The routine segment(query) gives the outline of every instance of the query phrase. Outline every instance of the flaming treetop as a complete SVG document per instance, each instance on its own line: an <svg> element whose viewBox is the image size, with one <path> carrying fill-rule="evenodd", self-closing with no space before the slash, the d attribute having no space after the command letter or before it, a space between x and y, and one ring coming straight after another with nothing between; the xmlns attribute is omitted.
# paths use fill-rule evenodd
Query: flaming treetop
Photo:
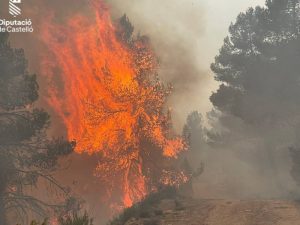
<svg viewBox="0 0 300 225"><path fill-rule="evenodd" d="M124 23L129 25L125 16L117 26L112 23L108 9L102 1L94 1L92 5L95 17L91 19L83 15L77 15L69 19L65 25L58 24L49 19L42 34L42 38L49 50L49 54L43 63L43 73L47 75L50 87L48 93L48 103L62 119L67 131L68 139L77 141L76 151L80 153L84 152L101 154L102 158L96 170L96 175L102 179L112 194L120 191L122 195L122 204L127 207L147 194L153 187L151 180L147 175L152 168L144 162L156 156L170 160L167 158L176 158L177 154L185 148L182 139L175 137L170 131L170 117L165 108L166 99L170 91L158 80L156 72L158 64L146 37L140 37L132 38L132 27L124 27Z"/></svg>

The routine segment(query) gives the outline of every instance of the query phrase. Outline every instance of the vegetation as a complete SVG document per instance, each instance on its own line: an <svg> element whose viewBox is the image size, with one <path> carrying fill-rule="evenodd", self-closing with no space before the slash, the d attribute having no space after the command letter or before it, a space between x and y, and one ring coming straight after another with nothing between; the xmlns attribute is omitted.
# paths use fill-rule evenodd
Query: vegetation
<svg viewBox="0 0 300 225"><path fill-rule="evenodd" d="M77 213L73 213L73 215L71 216L61 217L59 220L59 225L93 225L93 219L89 218L89 216L86 211L82 216L78 215Z"/></svg>
<svg viewBox="0 0 300 225"><path fill-rule="evenodd" d="M176 188L172 187L167 187L157 192L153 193L149 195L143 200L140 202L135 204L131 207L124 210L123 213L107 224L110 225L122 225L126 223L129 219L134 218L146 218L150 217L150 214L152 211L157 215L162 213L154 210L152 209L163 200L166 199L175 199L177 195L177 191Z"/></svg>
<svg viewBox="0 0 300 225"><path fill-rule="evenodd" d="M37 223L39 222L33 221L29 224L31 225L48 225L48 221L46 220L45 220L41 223Z"/></svg>
<svg viewBox="0 0 300 225"><path fill-rule="evenodd" d="M74 213L71 215L60 217L58 220L58 225L93 225L93 219L91 219L87 213L86 211L83 215L79 215L78 213ZM45 221L41 223L34 221L31 222L30 225L49 225L48 220L43 220Z"/></svg>
<svg viewBox="0 0 300 225"><path fill-rule="evenodd" d="M18 220L25 219L30 212L43 216L47 216L47 209L63 211L67 207L74 201L68 199L68 190L62 186L53 178L52 174L58 167L58 159L63 156L70 154L73 150L75 143L70 143L61 139L48 139L46 132L50 122L49 115L44 111L34 107L34 103L38 98L38 85L36 79L36 75L29 74L27 70L27 62L22 49L12 49L8 40L8 34L4 33L0 33L0 225L7 225L7 214L13 215ZM49 203L30 195L27 191L29 187L37 187L40 181L49 184L52 188L59 192L67 199L66 203Z"/></svg>
<svg viewBox="0 0 300 225"><path fill-rule="evenodd" d="M229 29L230 35L225 38L223 46L211 67L215 75L216 80L222 82L218 91L211 96L211 100L215 107L220 111L234 115L248 122L257 122L266 121L270 119L274 120L279 118L286 117L286 110L279 110L283 103L290 110L295 109L290 113L298 114L299 105L298 98L300 91L298 84L299 76L300 44L299 28L300 30L300 14L299 1L291 0L268 0L265 8L258 7L255 9L251 8L245 13L241 13L238 17L236 23L231 25Z"/></svg>
<svg viewBox="0 0 300 225"><path fill-rule="evenodd" d="M253 145L250 139L262 142L264 146L256 146L263 151L259 160L264 160L264 163L259 165L271 180L278 175L279 171L285 168L278 168L280 162L284 158L288 158L289 150L288 146L293 146L292 154L294 163L300 164L299 154L294 150L299 148L299 133L300 129L299 120L300 101L299 103L300 90L299 86L300 72L300 5L299 0L266 0L266 7L251 8L238 16L236 22L229 27L229 35L225 39L222 47L211 68L215 75L215 79L221 82L219 89L210 97L215 109L222 113L217 115L220 123L225 134L222 141L217 133L211 135L221 146L232 141L228 148L232 148L238 140L243 140L243 149L247 145L245 140L250 140L248 145ZM294 166L291 174L296 178L300 174L295 172L298 166ZM274 181L273 186L277 186L280 191L282 183ZM282 152L273 150L281 148ZM251 157L255 157L252 152Z"/></svg>

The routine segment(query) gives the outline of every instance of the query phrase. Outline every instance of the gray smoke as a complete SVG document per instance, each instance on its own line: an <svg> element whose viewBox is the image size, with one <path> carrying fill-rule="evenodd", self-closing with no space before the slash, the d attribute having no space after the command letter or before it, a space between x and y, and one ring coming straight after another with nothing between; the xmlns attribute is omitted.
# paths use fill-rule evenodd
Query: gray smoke
<svg viewBox="0 0 300 225"><path fill-rule="evenodd" d="M205 172L194 185L195 191L199 197L210 198L284 198L297 196L297 187L290 175L291 165L291 160L288 149L292 144L297 145L297 124L299 120L295 118L290 119L289 112L290 106L287 101L279 102L270 97L267 92L261 93L261 98L249 95L246 104L238 107L239 113L245 113L243 118L229 114L212 111L201 122L209 127L202 130L193 140L193 151L189 156L195 169L201 161L205 163ZM246 1L234 0L230 1L160 0L106 0L112 9L114 20L126 13L135 28L135 32L149 36L160 62L160 69L159 74L163 81L173 83L174 89L169 104L173 109L173 114L176 128L180 132L188 112L198 109L203 115L212 109L209 97L218 85L214 80L209 66L222 44L222 40L226 36L229 24L242 11L248 7L263 3L265 0ZM97 161L97 157L80 156L74 155L71 173L60 173L60 179L67 181L74 190L87 200L89 208L95 216L99 210L97 206L101 190L101 186L93 176L89 177ZM63 21L71 15L84 12L89 16L87 0L74 1L70 0L61 1L27 0L24 4L24 11L23 16L32 18L37 32L44 15L49 11L54 10L57 21ZM35 34L15 34L11 36L14 46L24 48L32 71L38 72L40 52L44 50ZM267 110L277 112L285 115L273 123L265 123L259 116ZM260 85L273 87L282 83L279 79L267 84L258 78L251 81L255 89ZM55 131L62 129L58 118L53 117L52 122ZM40 78L41 90L41 95L45 94L43 80ZM226 102L227 98L224 94L219 102ZM255 118L258 122L249 124L249 119ZM79 174L80 179L72 178L73 173ZM4 6L0 12L8 17ZM0 0L1 6L7 4L7 0ZM265 98L266 104L257 101ZM213 144L209 141L214 138ZM298 94L293 96L298 99ZM286 83L288 89L290 84Z"/></svg>
<svg viewBox="0 0 300 225"><path fill-rule="evenodd" d="M299 198L299 188L296 184L295 180L299 182L299 112L300 108L299 101L299 32L298 34L300 14L299 3L293 13L292 3L285 5L288 1L275 1L268 1L270 13L265 9L260 8L249 10L244 14L239 15L236 23L231 26L229 38L225 39L223 48L212 67L217 79L222 82L217 92L212 95L211 100L214 105L220 112L212 111L209 115L211 128L206 132L207 144L203 146L199 140L194 140L204 152L203 159L207 164L206 172L200 180L197 191L203 196L246 198L285 198L295 199ZM261 16L262 14L270 20L270 26ZM278 40L273 42L269 40Z"/></svg>
<svg viewBox="0 0 300 225"><path fill-rule="evenodd" d="M230 22L234 20L237 14L249 7L264 3L264 0L257 0L239 1L241 0L222 1L176 0L133 0L129 1L119 0L105 0L110 4L115 18L119 17L125 13L129 18L135 27L136 31L149 36L159 59L161 64L161 69L159 74L162 79L173 84L174 88L170 101L170 106L172 107L176 130L180 131L188 114L192 111L197 110L204 114L212 108L209 98L211 92L217 88L217 84L214 80L209 67L218 51L227 32Z"/></svg>
<svg viewBox="0 0 300 225"><path fill-rule="evenodd" d="M223 39L228 33L227 29L238 14L251 6L262 5L265 1L221 1L217 4L213 2L184 1L148 1L144 0L134 1L107 0L111 5L116 18L126 12L137 31L149 35L160 60L162 68L160 74L165 80L173 83L175 87L171 104L174 108L176 126L180 128L187 113L198 108L203 115L211 108L208 98L217 85L212 81L213 75L208 69L209 64L213 61L213 57L218 54L217 49L221 47ZM205 163L205 172L194 185L195 191L199 197L212 198L290 198L297 196L297 187L290 174L292 164L288 147L296 141L295 130L291 123L282 118L274 123L263 123L261 118L257 124L249 124L246 118L242 119L238 117L213 111L208 116L203 118L202 123L210 127L201 134L205 137L199 136L195 137L192 144L193 151L189 157L194 168L198 167L201 161ZM268 102L269 98L262 94L260 98L248 96L246 104L238 109L243 112L251 112L255 118L265 110L261 105L265 105L268 111L283 112L290 107L279 102L272 101L267 104L255 101L263 99ZM252 81L255 87L260 85L271 88L281 81L272 80L269 84L259 79ZM210 135L219 141L210 144ZM227 95L223 95L219 102L226 102Z"/></svg>
<svg viewBox="0 0 300 225"><path fill-rule="evenodd" d="M160 61L160 68L159 75L164 81L173 85L174 89L168 104L172 107L176 129L180 131L184 121L188 113L196 108L206 112L210 107L208 99L213 85L213 80L209 75L208 68L201 67L201 60L199 55L204 55L199 50L199 41L204 35L206 31L205 22L206 13L202 3L198 1L189 0L185 1L177 0L167 0L163 1L155 0L151 1L143 0L126 1L118 0L106 0L111 6L115 18L125 13L135 27L135 31L148 36Z"/></svg>

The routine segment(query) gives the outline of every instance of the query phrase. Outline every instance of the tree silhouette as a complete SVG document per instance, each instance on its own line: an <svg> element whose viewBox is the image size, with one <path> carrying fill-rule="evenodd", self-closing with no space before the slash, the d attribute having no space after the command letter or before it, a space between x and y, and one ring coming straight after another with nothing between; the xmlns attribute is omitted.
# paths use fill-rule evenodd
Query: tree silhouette
<svg viewBox="0 0 300 225"><path fill-rule="evenodd" d="M211 97L211 101L216 109L222 113L220 121L229 131L232 141L252 135L253 140L263 139L264 145L262 149L265 161L263 167L271 170L269 177L276 176L280 169L276 164L275 149L283 145L298 146L299 130L300 90L299 86L300 74L300 38L299 34L300 22L300 5L299 0L268 0L265 7L250 8L244 13L239 14L235 23L231 24L228 36L224 39L224 43L211 68L215 75L215 79L221 82L219 89ZM243 122L244 128L249 130L238 130L230 118L235 118L236 124ZM299 160L294 150L292 156L295 164L299 164ZM233 138L234 129L239 132ZM295 168L291 174L296 177ZM286 134L290 130L293 134ZM296 136L293 141L291 135Z"/></svg>
<svg viewBox="0 0 300 225"><path fill-rule="evenodd" d="M236 23L231 25L229 30L230 35L224 39L224 44L211 67L215 75L216 80L222 82L218 91L211 96L211 100L215 107L221 111L234 115L248 122L258 122L278 119L286 116L287 111L278 109L285 107L289 109L289 113L294 115L298 112L299 102L298 98L300 91L298 87L299 73L300 48L299 29L299 5L298 1L267 1L266 8L257 7L256 9L251 8L245 13L241 13L238 17Z"/></svg>
<svg viewBox="0 0 300 225"><path fill-rule="evenodd" d="M36 109L33 105L38 98L38 86L35 75L29 74L27 70L27 62L22 49L15 49L11 48L8 39L8 34L2 33L0 36L0 225L7 225L6 216L9 213L14 213L15 217L23 220L30 211L38 214L44 216L48 209L64 209L65 203L53 204L48 203L29 195L26 188L36 186L42 180L47 183L52 185L52 187L61 192L65 197L68 196L68 190L63 187L53 178L52 174L58 167L58 161L59 157L67 155L72 152L75 143L70 143L60 139L48 139L46 131L49 126L49 116L44 110Z"/></svg>

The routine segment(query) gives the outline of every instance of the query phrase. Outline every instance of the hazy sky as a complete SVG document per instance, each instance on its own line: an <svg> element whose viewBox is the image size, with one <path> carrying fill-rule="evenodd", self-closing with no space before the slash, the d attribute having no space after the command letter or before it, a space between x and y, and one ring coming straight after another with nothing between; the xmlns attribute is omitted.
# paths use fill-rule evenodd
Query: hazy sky
<svg viewBox="0 0 300 225"><path fill-rule="evenodd" d="M137 30L150 37L157 53L161 60L162 67L161 76L167 81L174 83L175 90L171 103L173 110L177 128L181 129L187 114L195 109L205 114L211 107L209 100L212 91L216 89L217 83L213 81L213 76L210 71L210 65L222 44L223 40L227 34L229 25L237 16L240 12L245 11L249 6L263 5L265 0L160 0L133 0L129 1L119 0L107 0L112 6L112 11L115 16L119 16L126 13Z"/></svg>
<svg viewBox="0 0 300 225"><path fill-rule="evenodd" d="M205 11L205 32L203 36L199 38L199 47L207 53L209 57L201 59L204 67L210 64L218 50L221 45L224 38L228 33L228 28L229 24L235 20L239 12L245 11L249 6L254 7L258 5L264 6L265 0L199 0L202 4L206 10ZM208 45L205 43L209 43Z"/></svg>
<svg viewBox="0 0 300 225"><path fill-rule="evenodd" d="M120 16L126 13L138 32L148 35L151 39L155 50L161 62L161 69L160 74L166 82L170 82L174 84L174 92L169 104L172 106L177 128L181 128L188 113L194 110L198 110L203 113L207 112L211 107L209 99L211 92L217 88L217 83L213 80L213 76L210 71L210 65L222 44L223 39L227 34L230 23L234 21L239 12L245 11L249 6L263 5L265 0L106 0L111 6L111 10L115 18ZM34 48L28 48L26 41L30 39L30 35L25 35L24 41L17 41L15 45L25 48L27 56L34 62ZM67 8L64 8L67 1L56 1L47 2L47 6L50 10L67 12ZM84 11L82 7L86 0L81 0L71 8L80 11ZM26 8L36 5L35 10L39 10L39 5L33 4L36 0L27 0ZM7 4L6 0L0 0L1 5ZM0 7L0 12L4 11ZM16 37L20 37L19 33Z"/></svg>

